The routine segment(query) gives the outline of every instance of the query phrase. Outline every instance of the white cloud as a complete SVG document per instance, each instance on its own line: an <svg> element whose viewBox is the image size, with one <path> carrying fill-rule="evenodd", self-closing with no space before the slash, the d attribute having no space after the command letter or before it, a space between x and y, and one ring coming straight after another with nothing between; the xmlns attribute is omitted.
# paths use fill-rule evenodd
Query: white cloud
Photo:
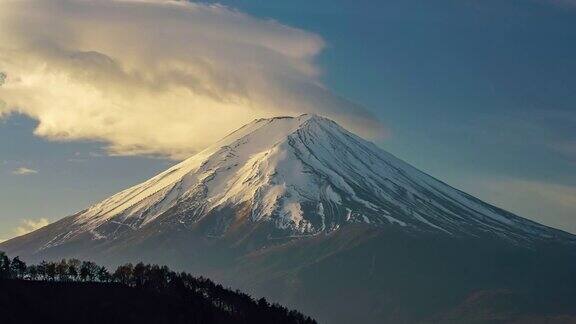
<svg viewBox="0 0 576 324"><path fill-rule="evenodd" d="M40 218L38 219L26 219L22 221L22 225L17 227L14 233L17 236L19 236L30 233L47 225L51 222L47 220L49 219L44 218Z"/></svg>
<svg viewBox="0 0 576 324"><path fill-rule="evenodd" d="M365 109L334 94L323 86L315 59L325 46L320 36L270 20L259 19L224 6L175 1L149 0L130 1L126 0L2 0L0 4L0 70L6 73L6 79L0 90L0 117L13 113L25 114L39 121L35 134L53 140L95 140L105 142L109 153L122 155L143 154L167 155L176 158L185 157L215 141L233 129L257 117L315 112L332 118L365 135L373 135L382 133L381 124Z"/></svg>
<svg viewBox="0 0 576 324"><path fill-rule="evenodd" d="M20 225L10 231L4 232L9 237L0 238L0 243L8 240L12 238L18 237L32 232L46 226L50 224L50 221L46 218L40 218L38 219L25 219L20 222Z"/></svg>
<svg viewBox="0 0 576 324"><path fill-rule="evenodd" d="M12 172L15 175L29 175L38 173L38 171L36 170L25 167L20 167L18 168Z"/></svg>
<svg viewBox="0 0 576 324"><path fill-rule="evenodd" d="M33 220L24 220L22 221L22 225L17 227L14 231L15 236L19 236L27 234L50 224L49 220L45 218L39 218L41 219Z"/></svg>

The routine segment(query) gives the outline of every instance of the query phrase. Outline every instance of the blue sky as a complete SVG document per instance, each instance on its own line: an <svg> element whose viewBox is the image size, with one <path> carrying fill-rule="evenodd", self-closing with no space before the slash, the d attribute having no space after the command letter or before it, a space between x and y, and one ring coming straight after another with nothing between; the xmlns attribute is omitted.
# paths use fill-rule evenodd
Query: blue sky
<svg viewBox="0 0 576 324"><path fill-rule="evenodd" d="M337 96L349 100L379 119L386 130L386 138L375 137L377 144L432 175L485 200L529 218L576 233L576 59L576 4L569 1L405 1L298 1L280 2L242 0L219 2L260 20L272 20L322 37L323 48L310 48L321 82ZM109 156L110 140L104 137L58 140L35 131L38 123L33 115L12 113L0 120L0 240L34 225L23 221L45 219L53 221L77 211L117 191L147 178L173 164L174 160L141 156Z"/></svg>

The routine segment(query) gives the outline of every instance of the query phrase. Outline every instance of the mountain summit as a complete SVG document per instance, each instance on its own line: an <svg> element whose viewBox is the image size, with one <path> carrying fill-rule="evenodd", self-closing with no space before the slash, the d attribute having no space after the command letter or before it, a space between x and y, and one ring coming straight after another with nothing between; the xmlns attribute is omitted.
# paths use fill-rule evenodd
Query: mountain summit
<svg viewBox="0 0 576 324"><path fill-rule="evenodd" d="M71 241L82 234L89 233L94 240L113 240L127 232L138 231L158 218L188 226L211 214L216 219L210 235L224 235L230 226L238 222L238 217L220 216L217 211L248 209L245 221L271 223L274 227L274 235L295 237L334 231L347 224L362 223L378 226L396 226L425 231L436 231L451 235L493 235L520 241L567 238L568 235L516 216L482 202L419 171L363 139L347 131L331 120L310 113L296 117L280 117L256 120L235 131L210 147L147 181L119 193L75 215L71 227L41 248L48 248Z"/></svg>
<svg viewBox="0 0 576 324"><path fill-rule="evenodd" d="M533 251L566 251L572 257L576 241L573 235L535 223L483 202L420 171L326 118L310 114L254 120L213 145L145 182L125 190L78 213L25 236L3 243L0 248L32 260L69 256L86 257L113 264L133 259L165 263L208 274L231 284L271 296L296 307L318 306L304 311L339 322L347 318L331 313L324 303L337 297L338 292L348 294L359 287L366 287L364 300L371 305L356 305L356 310L368 316L363 320L376 322L405 310L397 299L411 289L421 294L414 285L425 276L431 281L452 272L453 277L444 279L457 287L447 299L453 302L482 287L464 285L462 275L477 275L476 282L490 283L487 287L502 287L502 277L494 273L504 269L498 264L522 255L512 267L529 267L545 259ZM339 291L319 279L311 279L311 273L338 281ZM391 286L384 273L401 279L405 286ZM429 267L429 273L410 272L415 265ZM383 258L389 260L384 267L376 263ZM389 296L385 292L399 290L399 295ZM494 283L490 273L497 277L498 284ZM553 262L563 259L554 254ZM525 273L525 281L534 279ZM348 302L338 299L334 305ZM475 254L489 259L474 258ZM384 308L382 298L388 298ZM407 254L415 261L408 262Z"/></svg>

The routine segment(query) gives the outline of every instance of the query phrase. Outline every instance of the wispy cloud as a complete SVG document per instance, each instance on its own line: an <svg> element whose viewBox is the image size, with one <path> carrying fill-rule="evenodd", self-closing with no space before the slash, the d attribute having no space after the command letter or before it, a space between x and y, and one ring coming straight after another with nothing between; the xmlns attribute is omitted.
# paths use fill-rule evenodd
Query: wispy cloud
<svg viewBox="0 0 576 324"><path fill-rule="evenodd" d="M20 167L18 168L12 172L15 175L24 175L22 176L28 175L35 174L39 172L36 170L25 167Z"/></svg>
<svg viewBox="0 0 576 324"><path fill-rule="evenodd" d="M139 1L117 0L22 0L18 1L0 1L0 65L6 74L5 84L0 88L0 97L6 104L0 107L0 116L15 113L25 114L39 121L35 134L53 140L93 140L106 142L108 153L124 155L157 154L180 158L185 157L220 138L231 130L257 117L315 112L336 119L351 128L369 135L378 134L382 131L381 124L365 109L329 91L321 82L321 71L315 61L326 45L319 35L269 20L257 18L225 6L186 2L153 0Z"/></svg>
<svg viewBox="0 0 576 324"><path fill-rule="evenodd" d="M10 237L6 238L0 238L0 243L1 243L15 237L21 236L32 232L46 226L50 224L50 221L46 218L41 218L37 219L26 219L21 221L20 225L15 228L11 232Z"/></svg>
<svg viewBox="0 0 576 324"><path fill-rule="evenodd" d="M36 219L36 220L32 219L28 220L23 220L21 225L16 228L14 232L16 236L19 236L27 234L41 228L50 224L49 220L45 218Z"/></svg>

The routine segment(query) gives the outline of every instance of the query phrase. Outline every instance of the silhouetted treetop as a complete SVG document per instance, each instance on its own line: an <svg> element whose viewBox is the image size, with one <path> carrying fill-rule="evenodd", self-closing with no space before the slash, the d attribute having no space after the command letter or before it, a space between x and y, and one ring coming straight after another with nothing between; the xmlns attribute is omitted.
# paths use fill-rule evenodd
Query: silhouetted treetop
<svg viewBox="0 0 576 324"><path fill-rule="evenodd" d="M317 323L311 318L278 304L268 302L264 297L256 300L250 296L237 290L233 291L204 277L196 277L184 272L174 272L166 266L140 263L134 265L130 263L117 267L113 273L91 261L82 261L75 259L63 259L57 262L48 262L44 261L37 265L27 266L18 256L11 260L6 254L0 251L0 279L14 281L43 283L56 290L81 289L82 285L99 288L94 290L100 292L107 287L125 287L125 289L141 291L145 299L158 295L171 300L171 307L179 307L181 314L156 314L165 321L172 322L175 315L181 323ZM110 298L105 293L101 298Z"/></svg>

